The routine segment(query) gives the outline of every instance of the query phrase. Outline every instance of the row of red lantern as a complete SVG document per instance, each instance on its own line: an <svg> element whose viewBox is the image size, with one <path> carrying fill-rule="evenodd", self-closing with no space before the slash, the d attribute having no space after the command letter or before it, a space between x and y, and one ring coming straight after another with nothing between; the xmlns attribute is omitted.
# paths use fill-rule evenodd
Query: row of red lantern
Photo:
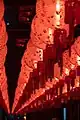
<svg viewBox="0 0 80 120"><path fill-rule="evenodd" d="M28 67L34 68L34 62L37 62L39 61L42 59L40 56L42 56L43 57L41 52L37 52L37 49L39 49L39 51L41 50L41 51L44 50L46 48L46 44L50 44L53 43L53 30L54 30L54 25L51 24L54 24L53 21L55 18L50 17L48 18L47 14L45 14L45 11L46 11L46 13L47 13L48 11L50 11L48 14L49 16L53 16L54 17L56 15L54 14L54 16L50 14L53 14L53 12L55 13L55 10L54 9L52 9L54 5L54 8L55 8L55 3L52 4L52 7L51 4L50 5L44 4L44 7L43 8L44 8L44 10L43 13L44 15L42 16L42 9L41 9L41 6L43 6L42 1L39 1L37 2L37 7L36 7L37 12L36 12L36 16L34 18L32 24L31 40L29 42L27 47L27 52L25 52L24 56L22 61L22 71L19 78L19 84L18 84L18 88L19 88L21 82L20 82L21 81L27 78L29 78L29 77L27 77L29 75L29 72L27 72L29 70L25 69L26 67L24 67L24 64L25 64L25 66L27 66L28 65ZM19 98L19 94L16 94L15 96L17 95L17 101L16 100L13 100L16 101L16 103L14 103L16 105L18 101L18 98ZM15 93L21 93L21 92L19 92L20 89L18 89L18 92ZM49 20L45 21L44 20L46 20L45 18L49 19ZM50 20L52 23L50 24L50 22L48 22ZM41 24L41 27L38 26ZM50 28L50 25L53 26ZM48 8L51 8L50 10ZM24 83L27 83L24 81ZM23 85L23 88L24 88L24 85ZM39 11L39 9L41 10ZM53 10L51 11L51 9ZM38 14L40 12L40 14ZM47 24L45 25L45 23ZM44 3L45 3L45 0ZM41 19L40 16L41 16ZM26 63L25 63L26 60ZM54 11L52 12L52 11ZM45 16L43 17L43 16ZM26 63L28 63L26 64ZM22 91L22 89L21 90ZM47 1L46 1L47 2ZM40 18L40 19L39 19ZM22 77L21 77L22 76ZM26 76L26 77L25 76ZM23 78L23 79L22 79ZM28 80L28 79L27 79ZM21 95L21 94L20 95Z"/></svg>
<svg viewBox="0 0 80 120"><path fill-rule="evenodd" d="M54 65L54 59L53 55L54 57L53 50L54 52L53 47L53 45L49 45L46 50L45 52L46 56L45 57L43 53L44 58L44 62L38 62L37 67L38 68L38 72L40 73L36 73L37 71L37 69L35 69L33 70L34 76L38 75L38 74L41 76L40 79L41 80L42 78L42 83L45 83L43 82L49 78L53 79L51 78L53 78L53 74L54 76L59 78L60 76L60 66L59 68L57 63L57 67L55 63ZM63 72L63 76L64 75L64 71L67 75L69 71L69 69L70 71L72 64L74 68L73 69L76 67L75 63L74 62L75 60L77 65L78 65L77 57L77 53L75 51L75 55L74 53L75 49L74 48L75 45L77 45L77 41L79 45L79 40L78 38L76 43L75 41L75 43L72 47L71 52L71 57L69 57L69 52L67 49L67 53L66 55L66 50L63 54L63 68L65 68ZM74 58L74 61L69 61L73 58ZM48 54L51 53L51 55ZM45 70L46 67L46 72ZM38 82L38 77L37 80ZM39 70L40 68L40 72ZM78 50L78 47L77 48ZM42 74L42 77L41 75Z"/></svg>
<svg viewBox="0 0 80 120"><path fill-rule="evenodd" d="M45 83L48 79L45 78L49 78L49 76L48 77L46 77L46 73L45 73L45 64L46 62L44 63L44 62L38 62L37 69L34 70L32 74L33 77L31 77L27 85L28 85L28 87L29 89L26 90L29 91L29 97L28 98L29 98L31 93L35 93L35 90L38 89L39 87L42 87L45 86ZM74 73L75 71L72 69L72 71L70 71L70 76L73 75L73 79L75 75L75 73ZM71 80L68 76L65 79L67 80L67 82L71 82L69 80ZM80 70L79 67L77 67L78 74L77 75L79 75L79 71ZM68 71L64 71L66 75L67 74L68 75L69 70ZM32 85L32 81L35 81L35 82L33 82L34 83L34 85ZM35 89L34 92L33 92L33 88ZM77 81L77 85L79 84ZM56 68L55 68L55 71L56 71ZM56 77L56 74L55 74L55 77ZM52 76L53 79L53 76ZM40 81L40 84L39 84ZM48 68L49 69L49 67ZM31 80L33 80L31 81ZM41 85L39 86L39 85ZM53 66L52 67L53 67ZM58 71L57 71L58 72ZM48 75L48 74L47 74ZM59 77L59 76L58 76ZM73 82L74 83L74 82ZM34 87L33 86L34 86ZM76 87L77 87L77 86Z"/></svg>
<svg viewBox="0 0 80 120"><path fill-rule="evenodd" d="M36 33L33 32L35 28L34 29L35 25L34 27L35 23L36 22L40 23L39 17L38 20L36 16L35 16L32 23L32 28L31 39L28 44L27 47L27 49L24 54L22 61L22 66L21 71L18 82L18 87L17 91L15 95L14 106L13 108L15 108L16 104L17 104L18 100L16 100L18 97L19 96L22 94L18 95L20 94L17 95L17 93L22 93L18 91L20 91L19 87L21 86L21 82L23 81L23 87L25 82L26 83L25 81L27 80L28 82L30 72L28 72L28 68L30 69L32 71L33 70L34 66L34 62L36 61L37 63L38 58L40 61L40 52L37 51L37 49L45 49L46 45L45 42L44 44L42 40L40 40L39 35L37 38ZM37 23L36 23L36 27L37 25ZM29 67L33 68L31 69ZM22 88L21 91L23 91ZM43 28L42 26L41 28Z"/></svg>
<svg viewBox="0 0 80 120"><path fill-rule="evenodd" d="M79 87L80 87L80 80L79 82L80 74L80 66L78 66L76 70L72 70L69 72L69 76L65 76L65 79L59 79L59 80L56 78L51 81L49 81L45 83L45 87L37 89L34 94L34 91L32 95L32 93L32 91L30 91L29 91L29 95L30 93L31 92L32 96L31 94L31 98L30 96L29 100L27 100L20 110L18 112L24 109L24 108L29 106L33 104L34 103L36 102L34 101L40 101L40 96L43 96L41 95L46 96L42 98L42 101L44 101L43 98L45 98L45 102L47 102L48 99L48 101L51 100L54 102L53 100L55 100L53 99L59 97L57 96L62 96L62 94L64 94L68 92L73 89L74 91L74 88ZM29 85L29 90L30 90L30 87ZM30 84L31 86L31 83Z"/></svg>
<svg viewBox="0 0 80 120"><path fill-rule="evenodd" d="M36 10L36 14L33 20L31 28L31 38L27 46L27 50L25 52L22 60L22 64L21 71L18 82L18 86L16 90L13 108L13 110L18 102L19 98L23 92L22 92L26 85L26 82L28 82L30 72L37 66L37 62L41 60L42 61L43 56L42 54L43 50L45 50L47 44L53 44L55 42L57 46L56 47L60 47L61 48L60 43L59 45L58 41L59 43L57 35L55 40L53 33L54 33L55 30L55 27L63 29L64 30L60 33L58 31L58 34L64 33L63 39L60 35L62 42L61 40L62 43L69 34L69 25L66 25L64 20L65 12L67 12L66 8L67 9L69 9L68 7L68 3L62 0L63 1L55 0L57 1L40 0L38 2L37 0ZM58 48L59 56L59 58L62 54L61 49L59 49ZM42 52L38 52L37 50L42 51ZM63 63L63 66L65 66L65 63ZM66 20L68 21L68 17ZM62 60L59 61L62 62ZM62 64L61 62L60 66ZM66 29L66 34L65 32ZM21 90L19 89L22 88ZM67 3L67 7L66 5ZM71 23L70 21L69 23ZM53 47L55 48L55 46ZM41 57L42 55L42 59ZM71 10L71 7L70 8ZM49 73L49 70L48 71ZM20 87L21 86L23 87Z"/></svg>
<svg viewBox="0 0 80 120"><path fill-rule="evenodd" d="M74 76L75 78L75 70L74 70L76 67L77 71L77 76L79 76L80 74L79 72L80 68L79 66L77 68L77 64L78 65L80 65L79 62L80 59L78 58L77 57L79 57L75 51L75 53L74 55L75 48L73 47L77 46L78 43L79 45L79 37L75 42L73 46L72 44L71 53L71 57L69 57L69 51L67 51L67 55L65 51L63 54L64 57L63 58L64 63L63 61L63 67L65 68L62 74L63 78L64 76L66 80L66 82L70 82L71 78L70 80L70 77L67 76L66 78L65 75L69 75L69 72L70 70L70 76L73 77L75 80ZM51 49L49 47L54 46L52 45L48 46L49 49L45 50L47 51L46 53L48 54L45 54L49 57L45 57L47 58L43 61L45 62L38 62L37 67L38 68L33 71L33 77L36 78L34 83L35 83L33 86L35 86L34 88L37 89L39 88L39 84L39 81L42 86L40 86L41 87L43 87L45 83L45 81L49 80L47 79L51 77L52 77L53 80L53 70L52 70L53 69L53 65L50 63L51 65L49 70L49 64L47 68L48 69L46 69L45 65L48 59L48 58L53 60L55 59L51 59L55 57L50 57L50 54L49 56L48 52L51 53L52 53ZM54 70L55 68L54 72L54 76L58 78L60 77L60 70L58 66L56 67L55 63L54 66ZM28 84L30 90L27 90L29 91L29 95L29 97L31 93L33 93L32 85L30 82L29 80ZM76 87L78 87L79 83L79 78L77 77ZM49 72L48 71L46 75L45 69L48 70ZM73 60L71 61L70 61L73 57L74 59L74 60L73 62ZM53 62L54 64L54 61L50 61ZM76 61L75 64L74 62L75 61ZM66 63L67 61L68 63L68 64ZM72 69L71 72L70 69L71 69ZM71 83L74 84L74 82ZM32 77L31 79L33 80ZM75 57L73 56L77 56ZM51 68L52 66L52 68L51 70ZM56 74L55 72L56 70ZM70 89L69 87L68 89ZM31 90L32 90L31 92L30 89ZM77 48L78 50L78 47ZM39 75L41 76L38 76ZM30 87L31 85L31 88Z"/></svg>
<svg viewBox="0 0 80 120"><path fill-rule="evenodd" d="M44 61L46 64L47 69L46 73L48 76L47 77L51 76L50 72L51 73L52 72L52 78L53 76L53 68L55 67L53 67L56 60L56 56L58 52L59 50L60 52L61 47L58 42L57 39L54 44L49 45L45 48L47 49L43 51L42 50L37 48L37 52L36 50L37 53L35 53L33 54L33 52L36 48L33 44L29 42L28 45L27 49L23 57L23 63L24 69L22 69L22 71L19 77L20 78L19 81L18 88L19 86L20 85L24 82L26 86L26 82L28 82L29 76L29 72L30 72L33 70L29 67L36 68L37 68L38 64L36 63L39 61ZM61 30L62 32L63 30L63 34L62 37L65 33L64 30L59 29L59 30L56 30L56 35L57 33L57 31L60 31L59 34L60 36ZM57 45L58 45L60 49L57 51L56 52L57 47L54 46ZM29 60L29 64L27 65L25 61L27 60L27 63ZM36 56L40 56L39 59L36 60L37 57ZM32 49L31 53L29 52L27 52L31 50ZM32 59L31 60L31 56L32 54ZM53 60L48 60L48 59L52 59ZM62 44L61 41L60 43ZM38 53L39 55L36 54ZM52 70L51 69L52 66ZM66 38L66 35L65 36ZM50 53L52 54L49 54ZM35 54L35 57L34 55Z"/></svg>
<svg viewBox="0 0 80 120"><path fill-rule="evenodd" d="M80 88L76 88L72 89L70 92L65 93L60 96L54 96L53 94L53 90L51 89L46 92L48 93L43 94L34 100L33 100L27 107L25 103L25 106L21 109L20 109L15 113L18 114L25 114L23 113L27 112L30 113L28 112L33 112L37 110L42 110L43 109L50 108L55 107L53 108L58 108L62 107L62 104L67 104L67 103L70 99L70 97L72 101L72 99L75 100L80 100L80 94L79 96Z"/></svg>
<svg viewBox="0 0 80 120"><path fill-rule="evenodd" d="M3 98L7 107L8 112L10 112L9 105L8 91L7 80L7 79L5 71L5 66L4 65L6 57L7 49L6 43L8 38L6 31L6 28L5 23L3 19L4 11L4 5L3 0L1 0L0 3L0 89L2 93Z"/></svg>

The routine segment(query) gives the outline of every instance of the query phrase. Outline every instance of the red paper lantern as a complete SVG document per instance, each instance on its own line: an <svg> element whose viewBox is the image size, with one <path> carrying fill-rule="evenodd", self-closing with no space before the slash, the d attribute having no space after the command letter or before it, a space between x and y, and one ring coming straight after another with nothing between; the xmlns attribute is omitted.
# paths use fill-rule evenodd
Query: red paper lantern
<svg viewBox="0 0 80 120"><path fill-rule="evenodd" d="M53 60L55 59L56 51L55 46L52 46L51 48L50 44L54 44L54 33L55 27L59 27L62 29L64 29L64 27L66 27L65 29L67 30L68 31L66 25L65 26L64 20L64 10L65 8L64 3L65 3L64 1L60 1L59 5L60 7L59 18L57 15L57 11L58 9L56 7L57 2L56 1L52 2L52 0L48 1L50 0L39 0L41 1L37 1L36 8L36 14L32 22L31 29L30 39L27 47L27 50L26 50L22 59L22 63L21 72L19 77L18 86L16 90L17 92L18 90L19 85L20 87L21 81L24 85L25 81L28 81L30 72L32 72L32 69L36 69L35 68L34 64L38 63L38 61L43 61L41 57L43 55L41 54L40 56L39 50L43 51L44 50L45 52L46 46L48 43L50 48L49 50L48 48L48 55L47 53L47 49L46 51L44 55L45 55L44 57L44 61L46 61L46 67L45 65L46 72L47 73L45 73L47 77L46 78L46 80L48 80L47 78L51 78L52 79L54 75L53 76L54 71L54 67ZM61 24L58 26L57 25L58 22ZM16 93L15 95L15 100L16 98ZM41 79L42 79L41 75L40 78ZM15 105L15 101L14 99L14 103ZM38 73L41 74L43 73ZM30 66L30 70L29 68ZM53 54L50 54L51 53ZM37 67L36 68L37 70Z"/></svg>
<svg viewBox="0 0 80 120"><path fill-rule="evenodd" d="M2 94L3 99L7 107L7 112L10 112L9 105L8 91L7 88L8 88L7 85L7 79L5 71L5 66L4 65L6 57L7 50L6 43L8 38L7 35L6 30L6 26L3 18L4 14L4 5L3 0L1 0L0 3L0 87Z"/></svg>

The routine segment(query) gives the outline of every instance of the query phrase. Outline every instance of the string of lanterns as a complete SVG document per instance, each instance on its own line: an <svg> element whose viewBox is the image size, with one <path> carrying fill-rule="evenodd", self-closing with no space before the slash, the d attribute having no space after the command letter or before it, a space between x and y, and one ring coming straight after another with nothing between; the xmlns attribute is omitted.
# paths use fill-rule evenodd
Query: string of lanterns
<svg viewBox="0 0 80 120"><path fill-rule="evenodd" d="M78 70L78 74L76 75L75 82L75 87L79 87L79 67L80 63L79 50L79 43L80 37L78 37L73 45L71 47L71 43L73 39L73 33L70 31L73 31L74 24L71 24L72 20L74 22L71 16L68 15L71 15L73 16L73 11L71 11L74 4L75 6L75 10L76 12L76 8L75 1L73 5L72 2L73 1L69 1L57 0L55 1L49 0L50 1L46 0L38 0L36 6L36 14L32 22L31 31L31 38L28 43L27 48L24 54L22 61L22 65L17 87L12 111L13 112L17 105L19 100L20 96L22 96L23 91L26 85L29 81L30 77L30 72L33 72L35 75L34 70L36 69L37 71L38 67L38 64L41 60L45 66L46 72L43 73L45 73L45 82L43 83L47 84L48 87L46 88L49 88L49 84L52 88L53 83L54 84L56 85L60 80L61 79L65 80L63 88L63 93L67 92L67 91L71 89L69 88L71 79L70 77L70 73L72 73L77 69ZM66 46L67 38L69 41L69 49L67 50L65 50ZM28 105L33 101L32 97L24 105L24 106ZM76 19L76 24L79 23L79 20L77 16ZM42 89L40 87L38 91L40 95ZM34 96L33 98L37 97L36 96L35 94L31 94L31 96ZM41 71L38 73L40 74L45 70ZM76 1L76 5L77 3L79 1ZM37 51L38 49L39 51L39 52ZM75 75L71 74L73 75L71 77ZM51 84L48 83L50 83L51 80ZM55 63L56 60L56 65ZM44 82L44 79L42 79L43 80ZM69 13L70 10L70 14Z"/></svg>
<svg viewBox="0 0 80 120"><path fill-rule="evenodd" d="M37 104L36 107L37 109L39 105L38 102L39 101L41 101L41 104L45 104L45 100L47 101L51 100L53 101L57 98L63 94L64 96L65 97L65 95L67 95L65 99L64 97L63 99L65 100L69 98L71 96L67 94L69 93L67 92L73 91L78 89L74 89L80 87L80 72L79 67L80 69L79 65L80 67L79 63L80 65L80 58L78 55L77 57L77 61L76 59L77 63L77 64L76 68L75 65L72 66L70 71L66 68L63 74L62 73L63 79L61 76L59 79L55 77L53 77L55 78L51 80L53 81L48 80L45 84L45 87L44 88L40 88L34 93L36 94L32 94L29 100L26 101L24 105L22 105L22 107L15 113L18 113L22 111L29 106L33 106L29 108L34 110L34 106L36 106L33 104ZM39 98L43 95L44 96L46 96L41 99ZM65 72L65 78L63 75ZM54 87L55 85L55 89Z"/></svg>
<svg viewBox="0 0 80 120"><path fill-rule="evenodd" d="M5 71L5 66L4 65L6 57L7 49L6 43L8 38L6 31L6 26L3 18L4 12L4 5L3 0L0 0L0 87L2 94L4 100L7 107L8 112L10 112L9 105L8 91L7 88L8 88L7 83L7 79Z"/></svg>
<svg viewBox="0 0 80 120"><path fill-rule="evenodd" d="M38 61L42 61L43 59L43 50L47 49L46 48L47 43L48 44L53 44L54 42L53 35L55 28L54 24L55 26L56 19L60 21L60 17L57 17L57 12L58 14L59 16L63 16L63 12L58 11L60 10L60 7L58 2L57 4L57 8L56 6L56 1L53 2L49 1L52 3L48 4L47 5L47 1L43 1L39 0L41 1L37 1L36 8L36 14L33 20L31 28L32 28L31 31L31 38L28 43L27 47L22 60L22 65L20 74L18 82L18 85L16 90L15 97L14 101L13 108L14 109L18 102L20 96L21 96L24 86L24 82L25 84L26 85L29 79L29 75L33 70L34 68L35 70L35 65ZM64 8L64 2L62 2L63 6ZM20 87L20 86L22 86L21 90ZM65 8L61 9L64 11L63 9ZM55 10L57 9L57 11ZM56 11L56 14L55 12Z"/></svg>

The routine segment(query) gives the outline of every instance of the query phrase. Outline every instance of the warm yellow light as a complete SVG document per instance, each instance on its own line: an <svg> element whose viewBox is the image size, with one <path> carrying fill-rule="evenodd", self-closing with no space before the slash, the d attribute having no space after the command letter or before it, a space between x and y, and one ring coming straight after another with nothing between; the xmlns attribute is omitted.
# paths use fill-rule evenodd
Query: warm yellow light
<svg viewBox="0 0 80 120"><path fill-rule="evenodd" d="M80 56L77 55L77 61L79 61L80 60Z"/></svg>
<svg viewBox="0 0 80 120"><path fill-rule="evenodd" d="M80 65L80 56L77 56L77 64Z"/></svg>
<svg viewBox="0 0 80 120"><path fill-rule="evenodd" d="M71 64L71 68L72 70L75 69L75 65L73 64Z"/></svg>
<svg viewBox="0 0 80 120"><path fill-rule="evenodd" d="M49 35L52 35L53 31L53 29L49 28Z"/></svg>
<svg viewBox="0 0 80 120"><path fill-rule="evenodd" d="M65 74L68 75L69 75L69 69L65 68Z"/></svg>
<svg viewBox="0 0 80 120"><path fill-rule="evenodd" d="M58 83L59 79L55 77L55 79Z"/></svg>
<svg viewBox="0 0 80 120"><path fill-rule="evenodd" d="M53 29L51 28L48 29L49 40L52 45L53 43Z"/></svg>
<svg viewBox="0 0 80 120"><path fill-rule="evenodd" d="M56 25L59 26L60 26L60 15L56 15Z"/></svg>
<svg viewBox="0 0 80 120"><path fill-rule="evenodd" d="M35 59L33 62L34 64L34 68L37 69L37 61Z"/></svg>
<svg viewBox="0 0 80 120"><path fill-rule="evenodd" d="M60 4L59 0L58 0L56 4L56 11L59 12L60 12Z"/></svg>
<svg viewBox="0 0 80 120"><path fill-rule="evenodd" d="M40 56L40 60L43 61L43 49L40 49L41 53Z"/></svg>
<svg viewBox="0 0 80 120"><path fill-rule="evenodd" d="M59 22L60 19L60 15L56 15L56 18Z"/></svg>
<svg viewBox="0 0 80 120"><path fill-rule="evenodd" d="M60 26L60 22L58 21L57 23L56 21L57 27Z"/></svg>
<svg viewBox="0 0 80 120"><path fill-rule="evenodd" d="M24 120L26 120L26 116L24 116Z"/></svg>
<svg viewBox="0 0 80 120"><path fill-rule="evenodd" d="M56 27L59 27L60 25L60 1L58 0L56 3Z"/></svg>

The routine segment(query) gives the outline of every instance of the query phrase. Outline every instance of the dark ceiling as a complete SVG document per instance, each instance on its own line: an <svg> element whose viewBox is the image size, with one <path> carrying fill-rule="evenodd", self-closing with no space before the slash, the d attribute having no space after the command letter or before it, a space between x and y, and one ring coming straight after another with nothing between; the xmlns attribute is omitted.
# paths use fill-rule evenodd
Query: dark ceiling
<svg viewBox="0 0 80 120"><path fill-rule="evenodd" d="M6 24L8 35L8 40L7 45L8 49L6 59L5 65L6 69L6 72L8 80L7 83L8 81L8 89L10 104L10 108L11 108L13 103L15 91L16 85L17 87L17 82L21 66L21 59L23 55L25 48L26 45L29 39L30 29L32 18L34 17L35 13L35 2L37 1L33 0L15 0L17 1L13 0L4 0L5 6L5 12L4 17ZM29 16L25 15L25 12L24 11L32 13ZM21 11L20 8L22 7L25 6L25 10ZM25 21L24 19L25 17ZM22 17L19 17L20 16Z"/></svg>
<svg viewBox="0 0 80 120"><path fill-rule="evenodd" d="M36 2L36 0L4 0L4 3L7 5L34 5Z"/></svg>

